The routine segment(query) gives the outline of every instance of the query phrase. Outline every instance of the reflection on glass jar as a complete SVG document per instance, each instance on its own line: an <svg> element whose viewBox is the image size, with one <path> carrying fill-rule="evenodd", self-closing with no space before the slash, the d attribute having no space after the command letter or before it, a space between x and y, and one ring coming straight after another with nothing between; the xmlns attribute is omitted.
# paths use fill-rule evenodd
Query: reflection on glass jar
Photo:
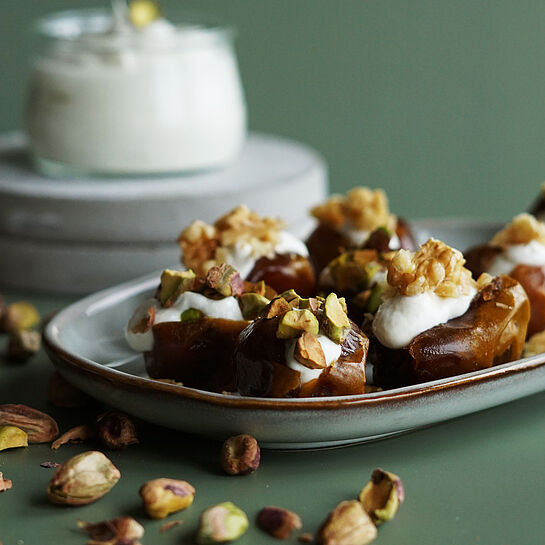
<svg viewBox="0 0 545 545"><path fill-rule="evenodd" d="M243 145L246 133L246 108L232 41L233 33L228 28L187 23L175 25L164 19L158 19L141 28L105 10L85 10L59 13L39 21L36 29L46 43L33 63L27 110L27 127L33 154L39 169L48 174L78 173L96 175L125 175L169 173L222 167L234 160Z"/></svg>

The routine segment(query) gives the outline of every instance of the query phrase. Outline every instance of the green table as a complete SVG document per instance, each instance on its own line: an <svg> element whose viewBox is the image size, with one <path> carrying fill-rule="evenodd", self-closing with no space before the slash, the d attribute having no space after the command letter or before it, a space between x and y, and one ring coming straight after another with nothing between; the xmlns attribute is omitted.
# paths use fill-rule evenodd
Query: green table
<svg viewBox="0 0 545 545"><path fill-rule="evenodd" d="M0 471L13 482L13 489L0 494L0 540L5 545L65 545L86 543L86 536L76 528L76 520L99 521L121 515L133 515L147 529L142 544L192 544L200 511L215 503L230 500L245 510L251 521L251 529L237 542L241 545L276 543L275 539L260 531L255 524L256 513L265 505L282 506L296 511L302 518L305 531L314 532L327 513L341 500L355 498L375 467L382 467L400 475L406 487L406 500L395 519L379 528L376 544L421 545L537 545L545 542L545 411L545 392L469 416L379 442L337 449L301 452L263 452L261 466L255 474L244 477L230 477L222 473L219 464L220 443L137 422L141 444L122 451L106 453L122 472L121 480L113 490L99 501L84 507L67 507L51 505L44 494L53 470L39 467L44 460L62 462L77 453L99 447L94 443L64 446L53 452L47 444L0 452ZM89 421L102 409L65 410L47 406L46 385L53 368L43 352L26 364L14 365L0 361L0 403L23 403L44 410L57 419L62 430ZM197 490L195 502L188 510L170 516L167 520L183 520L182 524L160 535L159 529L164 522L147 519L142 509L137 489L146 481L158 477L173 477L190 481ZM44 314L65 305L70 299L27 295L23 298L34 302ZM3 290L8 301L20 300L24 294ZM296 543L299 532L286 542Z"/></svg>

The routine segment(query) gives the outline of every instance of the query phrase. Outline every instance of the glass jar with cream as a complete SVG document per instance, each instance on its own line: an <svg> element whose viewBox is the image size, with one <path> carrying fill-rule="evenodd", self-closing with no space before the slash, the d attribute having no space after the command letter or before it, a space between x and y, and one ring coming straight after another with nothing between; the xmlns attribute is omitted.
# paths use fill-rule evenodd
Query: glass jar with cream
<svg viewBox="0 0 545 545"><path fill-rule="evenodd" d="M39 170L49 175L124 175L163 174L223 167L235 159L243 144L246 134L246 109L237 63L233 47L233 33L229 28L199 24L175 24L161 17L142 22L131 20L129 8L121 1L114 10L89 10L62 12L40 20L36 28L46 43L33 63L27 109L27 127L33 156Z"/></svg>

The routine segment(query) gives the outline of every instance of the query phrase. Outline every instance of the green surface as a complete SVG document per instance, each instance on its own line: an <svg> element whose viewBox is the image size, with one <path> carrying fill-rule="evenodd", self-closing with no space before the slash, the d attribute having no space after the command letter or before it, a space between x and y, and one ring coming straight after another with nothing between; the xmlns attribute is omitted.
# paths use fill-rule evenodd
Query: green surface
<svg viewBox="0 0 545 545"><path fill-rule="evenodd" d="M119 452L106 452L121 471L121 480L112 491L96 503L82 507L54 506L45 497L46 486L54 470L41 468L39 464L45 461L63 462L74 454L98 447L95 443L62 446L57 452L42 444L0 453L0 470L15 483L12 489L0 495L0 540L5 545L65 545L86 543L85 537L76 527L77 518L94 522L122 515L132 515L146 527L143 544L192 544L200 512L208 506L223 501L231 501L245 510L251 521L250 530L237 542L241 545L255 545L278 542L256 528L255 515L265 504L282 506L300 513L306 531L314 532L328 512L341 500L354 498L367 481L373 468L380 466L401 476L406 487L406 500L395 519L379 528L376 544L431 545L491 544L498 545L535 545L543 542L544 524L545 454L545 392L499 407L385 441L339 449L301 452L263 452L261 466L255 474L243 478L223 475L219 465L220 444L138 422L141 444ZM46 403L46 384L52 368L43 352L26 365L10 365L0 360L0 402L24 403L46 411L57 419L62 430L92 420L102 408L79 411L53 408ZM179 478L191 482L197 490L195 502L187 511L172 515L167 520L183 520L183 524L163 534L158 531L164 521L148 520L141 508L138 489L145 481L157 477ZM68 300L32 296L43 312L53 310ZM19 298L21 293L7 292L8 300ZM286 543L297 543L295 536Z"/></svg>
<svg viewBox="0 0 545 545"><path fill-rule="evenodd" d="M357 184L385 187L390 197L393 210L408 217L455 215L508 219L528 206L545 176L545 31L545 2L541 0L502 1L494 0L274 0L163 0L168 15L185 9L214 15L239 27L238 52L249 105L251 128L297 138L319 149L330 163L332 188L339 191ZM21 127L27 57L29 50L27 29L34 18L54 10L107 4L106 0L3 0L0 21L0 131Z"/></svg>

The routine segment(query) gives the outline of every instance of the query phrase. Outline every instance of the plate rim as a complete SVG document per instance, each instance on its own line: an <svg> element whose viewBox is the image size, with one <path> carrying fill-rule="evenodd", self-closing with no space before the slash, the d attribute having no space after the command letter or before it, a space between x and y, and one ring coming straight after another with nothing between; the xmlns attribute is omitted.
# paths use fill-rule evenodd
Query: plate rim
<svg viewBox="0 0 545 545"><path fill-rule="evenodd" d="M54 365L59 360L89 375L93 375L106 381L124 385L140 390L166 393L174 397L218 406L260 410L282 410L286 411L311 410L330 410L362 407L434 395L445 390L452 391L506 378L513 375L537 369L545 365L545 353L517 360L482 370L419 384L377 392L345 396L336 396L301 398L265 398L215 393L137 376L104 365L79 355L67 349L60 341L60 334L63 329L63 322L70 322L69 317L75 313L79 315L93 308L108 306L114 301L147 291L156 284L160 272L156 271L142 277L102 290L78 300L58 312L48 323L44 329L43 336L44 347Z"/></svg>

